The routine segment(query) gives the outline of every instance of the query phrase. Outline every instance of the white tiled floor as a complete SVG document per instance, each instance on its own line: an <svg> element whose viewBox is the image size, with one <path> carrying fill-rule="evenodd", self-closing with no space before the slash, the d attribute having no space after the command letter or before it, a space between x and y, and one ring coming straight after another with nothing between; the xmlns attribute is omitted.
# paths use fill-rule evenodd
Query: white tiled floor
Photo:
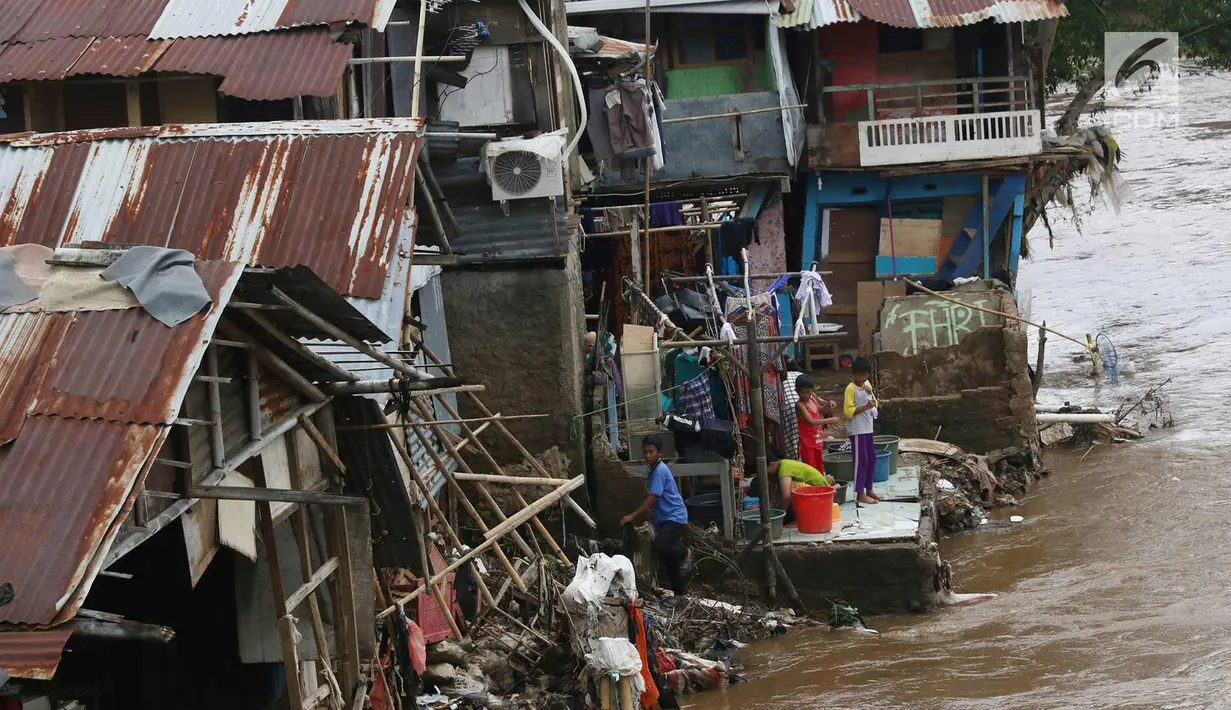
<svg viewBox="0 0 1231 710"><path fill-rule="evenodd" d="M885 500L876 505L860 505L857 509L854 501L840 505L840 519L829 533L817 534L800 534L794 524L787 526L781 538L775 540L774 544L793 544L820 543L851 540L904 540L913 538L917 532L920 513L918 467L902 468L885 483L878 484L875 488Z"/></svg>

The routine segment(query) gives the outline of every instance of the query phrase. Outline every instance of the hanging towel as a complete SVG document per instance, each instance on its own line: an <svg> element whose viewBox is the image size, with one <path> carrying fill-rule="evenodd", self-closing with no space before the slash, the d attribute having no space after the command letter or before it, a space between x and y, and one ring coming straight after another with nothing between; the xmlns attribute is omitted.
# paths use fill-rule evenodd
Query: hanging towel
<svg viewBox="0 0 1231 710"><path fill-rule="evenodd" d="M815 313L819 314L822 309L831 306L833 302L832 297L820 274L815 271L802 271L800 285L795 295L795 299L802 304L809 298L813 299Z"/></svg>
<svg viewBox="0 0 1231 710"><path fill-rule="evenodd" d="M655 202L650 205L650 227L661 227L680 226L685 223L680 204L678 201Z"/></svg>

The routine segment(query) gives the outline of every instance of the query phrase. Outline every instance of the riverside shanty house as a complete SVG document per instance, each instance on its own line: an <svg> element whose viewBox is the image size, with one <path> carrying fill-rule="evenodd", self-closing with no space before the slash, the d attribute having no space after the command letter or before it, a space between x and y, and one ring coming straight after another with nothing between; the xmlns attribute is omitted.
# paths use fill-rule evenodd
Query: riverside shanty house
<svg viewBox="0 0 1231 710"><path fill-rule="evenodd" d="M380 350L398 339L408 287L416 285L408 262L414 221L406 206L419 144L419 122L407 119L183 125L4 136L0 146L0 358L0 665L26 697L41 695L91 708L251 706L289 696L297 709L328 699L350 703L374 656L372 565L418 565L418 542L402 522L414 512L390 438L348 444L334 423L380 413L374 401L346 393L374 390L361 381L375 371L416 381L408 389L450 384ZM130 278L99 279L110 269L121 269Z"/></svg>

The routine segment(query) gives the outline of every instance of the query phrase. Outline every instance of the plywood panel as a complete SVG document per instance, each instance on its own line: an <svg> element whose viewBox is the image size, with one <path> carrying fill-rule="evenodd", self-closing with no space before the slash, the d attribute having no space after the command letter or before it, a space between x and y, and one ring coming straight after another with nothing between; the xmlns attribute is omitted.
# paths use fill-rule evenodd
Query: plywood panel
<svg viewBox="0 0 1231 710"><path fill-rule="evenodd" d="M508 46L483 46L475 49L470 62L466 69L461 72L469 81L464 89L442 85L439 96L440 106L439 113L441 120L456 121L463 127L511 124L514 117L510 55Z"/></svg>
<svg viewBox="0 0 1231 710"><path fill-rule="evenodd" d="M158 98L161 123L176 123L180 124L201 123L216 123L218 119L216 101L215 79L211 77L186 77L172 81L161 82L158 86Z"/></svg>
<svg viewBox="0 0 1231 710"><path fill-rule="evenodd" d="M869 355L873 353L873 337L879 328L881 310L885 299L892 296L905 296L905 283L901 281L871 281L858 283L858 329L860 354Z"/></svg>
<svg viewBox="0 0 1231 710"><path fill-rule="evenodd" d="M875 259L879 242L879 214L875 208L827 209L829 230L828 236L829 252L822 265L822 269L833 273L824 278L834 300L834 306L826 311L827 315L843 314L831 319L843 325L848 335L838 344L845 349L858 348L857 310L858 300L858 283L875 280Z"/></svg>
<svg viewBox="0 0 1231 710"><path fill-rule="evenodd" d="M933 219L881 219L880 227L879 255L914 256L933 256L937 253L942 221Z"/></svg>

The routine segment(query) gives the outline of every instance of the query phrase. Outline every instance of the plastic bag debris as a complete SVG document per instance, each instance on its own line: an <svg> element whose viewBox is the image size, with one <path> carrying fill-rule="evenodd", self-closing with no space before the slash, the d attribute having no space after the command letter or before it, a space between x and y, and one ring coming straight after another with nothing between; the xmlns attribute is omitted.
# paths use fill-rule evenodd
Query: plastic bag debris
<svg viewBox="0 0 1231 710"><path fill-rule="evenodd" d="M636 647L626 638L617 638L603 637L598 639L594 645L594 651L586 655L586 659L591 668L599 674L617 673L623 677L631 677L635 695L638 696L645 691L645 683L641 674L642 662Z"/></svg>

